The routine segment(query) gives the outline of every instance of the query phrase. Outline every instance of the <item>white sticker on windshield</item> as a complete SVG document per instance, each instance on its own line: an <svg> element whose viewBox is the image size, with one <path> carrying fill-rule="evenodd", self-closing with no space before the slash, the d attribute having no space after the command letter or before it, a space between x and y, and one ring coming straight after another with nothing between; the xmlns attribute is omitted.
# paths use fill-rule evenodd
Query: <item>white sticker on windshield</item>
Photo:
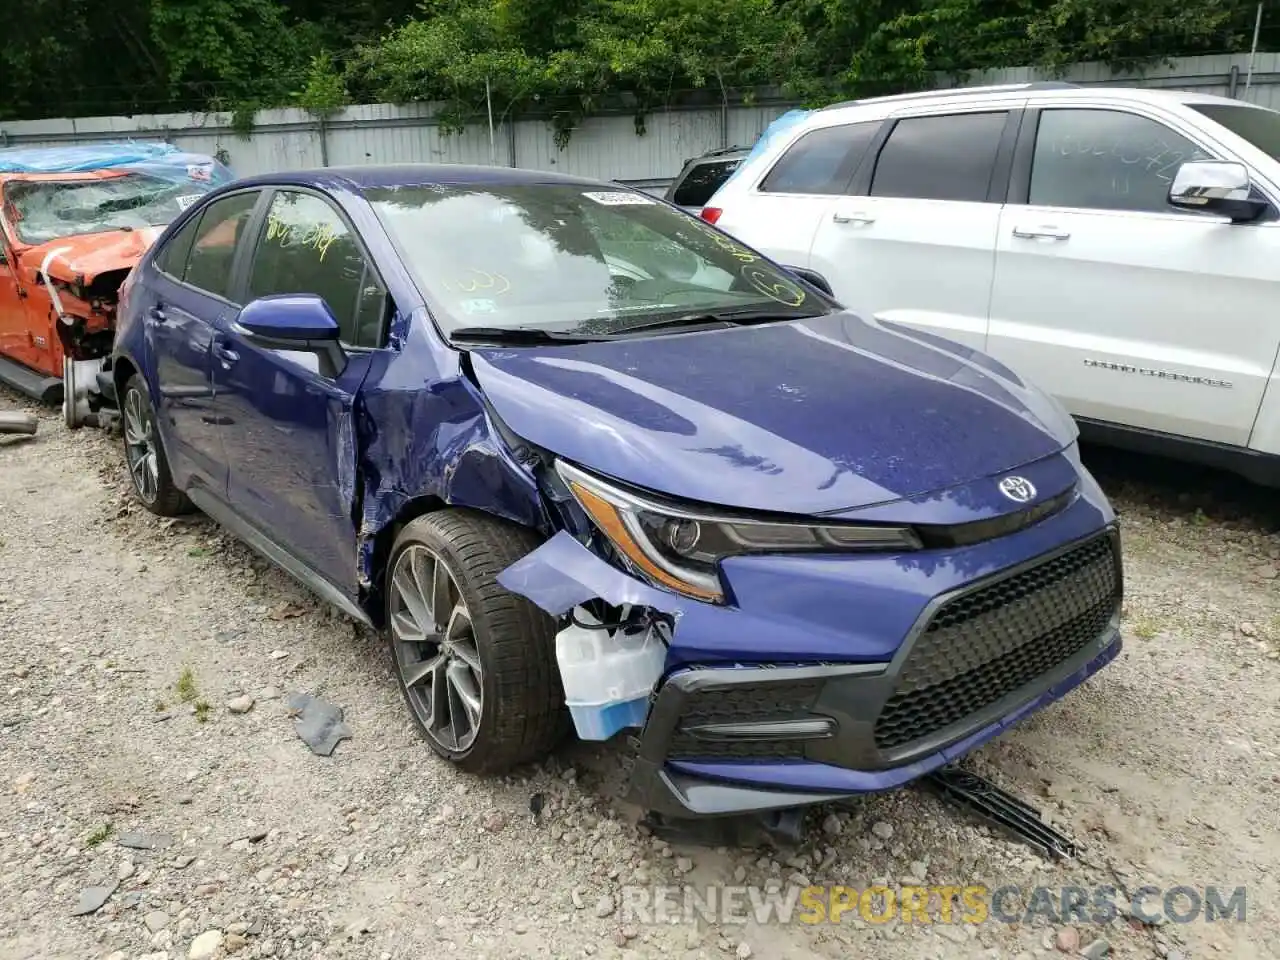
<svg viewBox="0 0 1280 960"><path fill-rule="evenodd" d="M651 198L639 193L621 192L586 192L585 196L600 204L613 206L624 205L648 205L656 202Z"/></svg>
<svg viewBox="0 0 1280 960"><path fill-rule="evenodd" d="M497 305L494 300L485 298L476 298L462 301L461 305L464 311L468 314L485 314L497 312Z"/></svg>
<svg viewBox="0 0 1280 960"><path fill-rule="evenodd" d="M195 194L193 195L185 195L176 197L176 201L181 210L186 210L197 201L201 198L202 194Z"/></svg>

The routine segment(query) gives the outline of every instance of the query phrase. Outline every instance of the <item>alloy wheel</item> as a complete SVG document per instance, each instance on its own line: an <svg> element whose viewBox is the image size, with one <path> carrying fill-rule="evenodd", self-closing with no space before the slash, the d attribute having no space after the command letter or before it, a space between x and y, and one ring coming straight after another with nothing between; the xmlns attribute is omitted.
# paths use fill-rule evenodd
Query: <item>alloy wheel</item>
<svg viewBox="0 0 1280 960"><path fill-rule="evenodd" d="M159 493L159 464L152 417L145 399L137 389L127 391L123 411L126 460L137 493L146 504L155 503Z"/></svg>
<svg viewBox="0 0 1280 960"><path fill-rule="evenodd" d="M471 616L454 577L443 560L423 544L410 544L399 554L391 575L389 605L390 625L396 653L396 661L412 709L430 737L448 752L465 752L474 742L480 726L482 706L482 669Z"/></svg>

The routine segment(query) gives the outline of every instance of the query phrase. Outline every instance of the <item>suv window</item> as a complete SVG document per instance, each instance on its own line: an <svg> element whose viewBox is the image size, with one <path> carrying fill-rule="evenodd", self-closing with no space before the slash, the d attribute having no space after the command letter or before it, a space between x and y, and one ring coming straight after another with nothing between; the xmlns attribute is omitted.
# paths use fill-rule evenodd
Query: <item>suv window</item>
<svg viewBox="0 0 1280 960"><path fill-rule="evenodd" d="M1168 212L1167 192L1181 162L1212 159L1188 139L1161 123L1145 117L1114 110L1082 109L1051 109L1041 114L1035 147L1028 200L1029 204L1094 209L1154 212Z"/></svg>
<svg viewBox="0 0 1280 960"><path fill-rule="evenodd" d="M805 134L784 153L761 184L760 190L766 192L818 194L838 194L843 193L880 127L880 120L824 128Z"/></svg>
<svg viewBox="0 0 1280 960"><path fill-rule="evenodd" d="M1222 104L1201 104L1191 103L1189 107L1223 126L1275 159L1280 159L1280 112L1255 106Z"/></svg>
<svg viewBox="0 0 1280 960"><path fill-rule="evenodd" d="M255 249L249 280L250 299L273 294L308 293L323 297L338 323L342 342L350 346L375 347L381 344L387 292L362 254L353 234L332 204L315 195L292 191L278 191L272 200L263 232Z"/></svg>
<svg viewBox="0 0 1280 960"><path fill-rule="evenodd" d="M188 258L202 218L200 212L192 217L171 237L157 254L155 261L157 268L174 278L182 279Z"/></svg>
<svg viewBox="0 0 1280 960"><path fill-rule="evenodd" d="M230 297L231 278L237 243L259 196L257 191L236 194L214 201L204 210L195 233L183 276L186 283L224 299Z"/></svg>
<svg viewBox="0 0 1280 960"><path fill-rule="evenodd" d="M986 202L1007 113L1002 111L905 118L896 123L878 157L870 189L871 196L955 201Z"/></svg>
<svg viewBox="0 0 1280 960"><path fill-rule="evenodd" d="M704 206L719 188L742 162L742 157L722 160L701 161L692 165L673 193L672 202L681 206Z"/></svg>

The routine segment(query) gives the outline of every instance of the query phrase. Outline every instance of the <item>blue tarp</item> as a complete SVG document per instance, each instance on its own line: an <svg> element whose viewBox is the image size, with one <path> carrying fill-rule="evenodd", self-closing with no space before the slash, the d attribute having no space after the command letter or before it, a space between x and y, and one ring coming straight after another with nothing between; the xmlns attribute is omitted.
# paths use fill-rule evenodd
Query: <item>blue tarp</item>
<svg viewBox="0 0 1280 960"><path fill-rule="evenodd" d="M36 148L19 147L0 149L0 173L53 173L84 172L106 169L129 169L150 174L162 179L176 182L191 181L217 186L235 178L230 169L210 156L185 152L170 143L119 142Z"/></svg>

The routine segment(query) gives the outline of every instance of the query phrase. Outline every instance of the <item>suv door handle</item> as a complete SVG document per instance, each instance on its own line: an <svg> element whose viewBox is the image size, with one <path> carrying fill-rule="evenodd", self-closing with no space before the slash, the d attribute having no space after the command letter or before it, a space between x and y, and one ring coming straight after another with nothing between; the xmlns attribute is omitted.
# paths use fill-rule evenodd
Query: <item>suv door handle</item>
<svg viewBox="0 0 1280 960"><path fill-rule="evenodd" d="M167 323L168 317L162 306L157 305L152 307L149 313L150 318L155 322L160 323Z"/></svg>
<svg viewBox="0 0 1280 960"><path fill-rule="evenodd" d="M212 352L223 362L224 366L229 366L239 360L239 353L231 349L225 343L221 342L215 341L212 347Z"/></svg>
<svg viewBox="0 0 1280 960"><path fill-rule="evenodd" d="M1067 240L1071 234L1053 226L1043 226L1031 228L1015 226L1012 232L1015 237L1027 239Z"/></svg>
<svg viewBox="0 0 1280 960"><path fill-rule="evenodd" d="M849 211L836 209L832 215L832 220L837 223L856 223L869 224L874 223L876 218L863 211Z"/></svg>

